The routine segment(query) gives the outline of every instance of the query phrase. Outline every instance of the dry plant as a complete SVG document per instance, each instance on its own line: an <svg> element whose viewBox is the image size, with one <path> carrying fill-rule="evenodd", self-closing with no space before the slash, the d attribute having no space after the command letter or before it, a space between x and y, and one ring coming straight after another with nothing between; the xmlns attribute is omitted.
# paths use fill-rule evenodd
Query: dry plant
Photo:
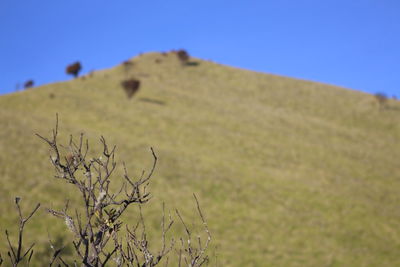
<svg viewBox="0 0 400 267"><path fill-rule="evenodd" d="M68 145L69 153L63 157L61 150L62 146L57 143L58 131L58 116L51 137L47 138L36 134L50 146L50 160L55 169L55 177L71 184L80 194L83 206L70 211L68 200L62 210L46 209L50 214L63 220L74 237L73 245L77 256L74 266L88 266L92 267L109 266L113 260L112 266L136 266L148 267L155 266L163 260L164 266L168 265L168 253L176 250L179 264L192 267L201 266L208 261L208 257L205 253L211 240L211 235L196 196L194 195L198 212L202 221L207 240L203 243L199 237L193 242L191 231L186 225L182 217L176 209L176 213L184 227L186 232L186 238L178 238L180 245L179 249L174 249L176 243L174 238L168 241L166 237L174 222L170 213L167 222L164 203L162 209L161 232L162 245L157 253L150 251L145 222L142 212L142 206L149 201L150 197L147 187L156 167L157 157L152 147L153 164L151 170L146 174L144 170L140 177L134 180L128 174L125 164L123 164L124 172L122 186L116 191L111 190L111 177L116 169L115 154L116 147L109 148L104 137L100 139L103 148L102 155L96 158L88 158L89 145L82 133L77 144L71 136ZM121 218L131 204L137 204L139 208L139 218L135 226L131 227L125 224L126 233L122 234L121 227L124 223ZM57 261L60 266L70 266L61 258L62 248L55 248L49 237L49 241L54 252L50 261L50 266Z"/></svg>
<svg viewBox="0 0 400 267"><path fill-rule="evenodd" d="M24 218L19 203L21 199L20 197L15 197L15 204L18 211L19 219L18 240L16 244L17 245L13 245L8 230L5 230L6 237L8 246L8 250L7 254L10 260L11 266L15 267L25 262L25 266L29 266L32 258L33 252L34 243L29 246L27 250L23 251L23 239L24 229L26 224L39 208L41 203L38 203L34 209L30 213L27 217ZM1 254L0 255L0 265L2 265L3 261Z"/></svg>
<svg viewBox="0 0 400 267"><path fill-rule="evenodd" d="M178 210L176 208L176 212L179 218L185 229L187 236L186 238L180 237L181 246L178 254L179 256L179 266L182 266L182 260L185 265L190 267L201 266L209 260L207 255L205 255L205 252L208 247L211 240L211 235L208 228L207 224L203 215L197 198L195 194L193 194L196 202L197 208L205 230L207 234L207 239L203 245L200 236L197 236L197 247L193 240L191 230L188 228Z"/></svg>

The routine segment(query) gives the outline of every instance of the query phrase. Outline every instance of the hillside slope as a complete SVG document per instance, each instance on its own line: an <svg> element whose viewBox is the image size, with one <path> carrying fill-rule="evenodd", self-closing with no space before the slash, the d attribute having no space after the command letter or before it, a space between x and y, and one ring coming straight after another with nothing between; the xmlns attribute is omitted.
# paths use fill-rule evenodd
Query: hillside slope
<svg viewBox="0 0 400 267"><path fill-rule="evenodd" d="M14 230L13 223L16 218L12 200L15 195L22 196L25 206L40 202L46 207L61 208L66 198L76 199L71 188L52 178L53 173L48 158L48 148L33 133L49 134L58 112L60 119L60 138L65 141L72 134L86 133L93 151L99 151L99 135L105 136L109 143L117 145L117 162L125 161L129 170L137 174L151 166L149 147L153 147L160 158L150 189L154 196L146 213L151 229L158 229L160 202L165 201L169 209L179 208L191 221L197 221L191 193L196 192L199 197L213 236L212 259L217 258L219 266L393 266L400 265L398 254L400 250L400 106L399 102L391 101L386 109L380 110L373 96L328 85L237 69L197 59L189 66L181 66L174 54L149 53L132 59L133 65L129 67L122 65L74 80L46 85L26 91L0 96L0 202L0 228ZM69 236L63 223L51 217L41 210L30 226L32 235L36 237L38 256L46 254L47 237L46 230L64 240ZM136 76L142 83L140 90L132 99L128 100L120 86L121 80Z"/></svg>

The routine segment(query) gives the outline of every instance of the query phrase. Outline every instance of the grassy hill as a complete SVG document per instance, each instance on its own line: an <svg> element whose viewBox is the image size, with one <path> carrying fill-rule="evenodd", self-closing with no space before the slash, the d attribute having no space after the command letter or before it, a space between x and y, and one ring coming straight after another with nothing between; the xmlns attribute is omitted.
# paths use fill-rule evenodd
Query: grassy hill
<svg viewBox="0 0 400 267"><path fill-rule="evenodd" d="M161 204L164 200L170 211L177 207L191 224L198 221L192 195L193 191L198 195L213 237L211 252L212 263L217 258L219 266L400 266L400 236L400 103L390 99L387 108L381 110L372 95L328 85L238 69L196 59L190 66L182 66L174 54L148 53L132 59L133 66L121 65L70 81L46 85L22 92L0 96L0 230L7 228L15 234L16 213L13 204L14 196L22 196L22 206L31 209L37 201L45 207L62 208L66 199L77 199L71 186L53 178L53 171L48 158L48 148L33 133L49 134L58 112L60 119L60 139L66 141L70 135L84 132L94 153L100 149L99 137L103 134L110 144L117 144L117 162L125 161L130 172L139 175L142 169L149 169L153 161L148 147L153 147L159 157L159 162L150 187L153 197L145 213L151 231L157 233L151 238L158 239ZM41 209L28 226L27 241L36 240L37 263L48 255L47 229L51 236L67 242L70 235L64 224ZM129 100L120 86L120 81L132 77L141 79L141 90ZM119 164L118 174L123 173ZM138 211L132 207L132 215Z"/></svg>

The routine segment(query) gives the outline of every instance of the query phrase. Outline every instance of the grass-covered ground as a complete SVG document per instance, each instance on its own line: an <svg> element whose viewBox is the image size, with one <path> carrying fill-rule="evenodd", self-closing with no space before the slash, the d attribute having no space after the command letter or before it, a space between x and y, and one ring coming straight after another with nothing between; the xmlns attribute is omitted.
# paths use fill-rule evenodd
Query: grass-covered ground
<svg viewBox="0 0 400 267"><path fill-rule="evenodd" d="M143 169L150 169L152 162L150 147L154 148L159 157L159 162L150 187L153 197L145 210L149 232L155 232L154 239L158 239L161 204L164 200L170 211L177 207L191 224L198 221L192 192L198 195L213 237L210 253L213 265L216 257L220 266L399 266L400 259L400 103L390 99L386 108L381 110L372 95L322 84L243 70L195 59L198 64L183 67L173 54L150 53L132 59L134 65L128 68L122 65L71 81L42 86L26 91L0 96L0 222L2 253L5 259L5 227L15 234L17 214L12 201L15 196L22 196L22 207L33 208L38 201L45 207L61 209L66 199L77 200L72 186L52 178L53 172L48 156L48 147L33 134L49 135L57 112L60 118L60 141L66 141L71 133L76 135L84 131L94 153L100 151L99 136L104 135L110 144L117 144L117 162L125 161L130 173L139 175ZM36 266L42 266L49 256L47 230L52 237L67 242L70 235L62 221L52 217L42 208L27 227L26 239L36 241ZM143 82L140 91L129 100L120 86L121 80L135 76ZM131 208L131 213L134 217L138 209ZM122 174L121 163L117 174Z"/></svg>

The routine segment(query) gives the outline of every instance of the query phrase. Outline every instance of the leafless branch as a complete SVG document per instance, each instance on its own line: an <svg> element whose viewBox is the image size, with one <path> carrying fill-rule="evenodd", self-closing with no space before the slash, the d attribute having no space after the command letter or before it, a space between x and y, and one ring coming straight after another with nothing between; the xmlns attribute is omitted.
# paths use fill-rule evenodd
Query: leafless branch
<svg viewBox="0 0 400 267"><path fill-rule="evenodd" d="M167 234L171 229L174 222L171 215L166 216L164 202L162 206L161 235L161 249L156 253L150 251L145 222L142 212L142 206L150 200L151 196L147 190L150 180L154 173L158 159L153 148L150 148L153 158L153 163L149 173L143 171L140 177L136 179L131 178L124 162L123 169L122 184L117 191L111 190L112 177L117 166L115 159L116 146L109 147L104 136L99 137L103 152L97 157L89 158L89 142L81 134L76 142L71 135L67 146L59 145L57 141L58 135L58 114L55 127L50 138L35 134L50 147L50 161L55 170L55 178L68 182L79 193L83 206L75 209L72 216L68 210L69 204L68 200L63 210L47 209L50 214L63 220L74 237L73 245L79 261L74 263L76 267L79 263L83 266L97 267L104 266L114 260L117 266L123 266L150 267L155 266L165 259L163 263L167 267L169 260L167 256L176 243L173 238L167 242ZM187 266L193 267L200 266L208 260L205 252L211 239L209 231L197 198L194 194L198 212L208 237L204 245L198 237L198 245L194 246L191 240L191 233L177 210L176 212L186 231L188 245L184 245L182 237L181 240L182 246L179 250L179 266L181 266L181 259L185 260ZM139 219L133 228L126 226L126 235L119 236L122 224L121 217L131 204L137 204L139 208ZM50 261L50 267L58 260L67 267L61 256L62 248L57 249L52 245L53 255ZM10 255L14 258L19 256L21 252L11 249Z"/></svg>
<svg viewBox="0 0 400 267"><path fill-rule="evenodd" d="M186 234L186 239L180 238L181 248L177 251L179 258L179 267L182 262L182 258L187 266L192 267L196 267L201 266L209 260L207 255L204 254L208 248L209 244L211 241L211 235L207 224L203 214L201 210L199 202L197 196L193 194L196 204L198 213L202 221L205 233L207 234L207 238L203 246L200 235L197 238L197 244L198 242L197 248L193 243L191 230L187 226L178 210L176 208L176 213L181 222L184 227Z"/></svg>
<svg viewBox="0 0 400 267"><path fill-rule="evenodd" d="M20 197L15 197L15 204L18 212L19 218L18 240L17 242L16 249L12 244L8 230L5 231L8 247L9 249L7 255L9 256L12 267L19 266L17 265L25 260L23 259L27 259L26 264L29 265L33 254L33 250L34 243L30 245L28 249L23 253L23 239L24 229L26 224L36 212L40 206L40 202L36 206L29 214L26 218L24 218L19 203L21 199ZM0 255L0 266L3 261ZM28 258L25 257L28 256Z"/></svg>
<svg viewBox="0 0 400 267"><path fill-rule="evenodd" d="M60 254L64 247L58 248L57 249L53 243L52 242L49 233L48 234L48 240L51 248L53 252L52 256L50 260L49 267L53 266L57 259L62 263L64 267L69 267L69 266L63 259ZM60 264L57 266L61 266Z"/></svg>

